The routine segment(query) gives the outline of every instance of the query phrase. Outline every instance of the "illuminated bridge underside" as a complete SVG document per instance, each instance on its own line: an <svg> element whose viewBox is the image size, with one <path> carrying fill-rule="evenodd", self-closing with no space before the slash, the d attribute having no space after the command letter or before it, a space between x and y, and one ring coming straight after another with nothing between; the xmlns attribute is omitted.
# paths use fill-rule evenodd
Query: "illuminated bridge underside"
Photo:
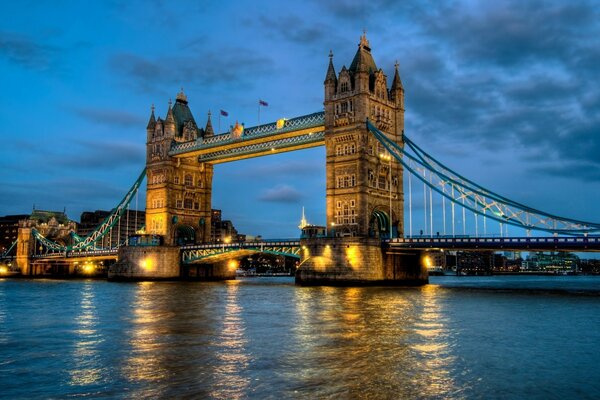
<svg viewBox="0 0 600 400"><path fill-rule="evenodd" d="M169 152L170 156L182 158L197 157L200 162L208 162L215 164L297 150L324 145L324 112L319 112L291 119L285 121L279 130L276 122L245 129L240 138L228 133L205 138L198 138L198 140L174 145Z"/></svg>
<svg viewBox="0 0 600 400"><path fill-rule="evenodd" d="M594 236L592 237L515 237L493 238L453 238L449 237L429 238L400 238L387 241L389 245L390 249L417 249L424 250L429 249L452 250L489 250L493 251L502 250L527 251L569 251L573 252L588 251L600 251L600 237Z"/></svg>
<svg viewBox="0 0 600 400"><path fill-rule="evenodd" d="M280 241L276 242L254 242L235 244L222 245L218 244L200 245L186 246L182 248L182 261L186 264L208 264L231 259L243 258L256 253L264 253L299 258L301 249L299 241Z"/></svg>

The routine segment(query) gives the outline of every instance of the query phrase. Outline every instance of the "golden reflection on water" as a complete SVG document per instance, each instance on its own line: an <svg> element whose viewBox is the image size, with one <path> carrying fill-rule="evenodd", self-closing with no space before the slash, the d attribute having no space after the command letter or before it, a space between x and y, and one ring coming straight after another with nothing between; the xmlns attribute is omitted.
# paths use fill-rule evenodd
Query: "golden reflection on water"
<svg viewBox="0 0 600 400"><path fill-rule="evenodd" d="M69 384L75 386L87 385L99 382L102 378L103 372L102 368L99 368L97 363L98 353L98 347L104 340L97 330L98 319L95 301L94 285L93 282L86 282L83 286L81 292L80 311L75 320L77 328L74 332L77 337L75 340L75 347L72 354L71 368L69 372L70 379Z"/></svg>
<svg viewBox="0 0 600 400"><path fill-rule="evenodd" d="M171 316L165 311L160 292L156 290L156 284L152 282L142 282L137 285L136 295L132 305L133 310L132 331L128 333L130 350L128 357L123 368L123 374L129 382L149 382L156 383L168 376L168 371L163 360L161 338L163 331L161 327L167 326L165 320ZM160 396L161 386L157 385L146 388L147 393L141 392L136 393L136 397Z"/></svg>
<svg viewBox="0 0 600 400"><path fill-rule="evenodd" d="M287 377L298 383L294 394L330 397L332 393L327 392L327 381L344 382L344 393L352 397L370 398L382 393L397 393L397 398L432 397L446 397L456 393L450 371L454 360L449 347L449 334L437 287L427 286L423 288L299 288L296 292L294 310L298 324L294 330L294 341L300 344L299 352L291 362L303 363L300 375Z"/></svg>
<svg viewBox="0 0 600 400"><path fill-rule="evenodd" d="M439 397L451 395L456 395L455 383L451 375L452 365L455 361L451 346L451 335L447 326L448 319L444 314L440 304L441 288L435 285L427 285L420 290L421 310L414 325L414 331L417 335L411 346L424 373L420 379L424 379L423 394L429 397Z"/></svg>
<svg viewBox="0 0 600 400"><path fill-rule="evenodd" d="M246 330L242 314L243 310L239 300L240 281L226 281L225 305L221 329L214 341L213 345L215 349L216 365L214 369L214 377L210 395L215 398L224 399L237 399L246 397L250 382L249 378L242 376L242 372L248 369L250 361L246 348L248 341L245 330Z"/></svg>

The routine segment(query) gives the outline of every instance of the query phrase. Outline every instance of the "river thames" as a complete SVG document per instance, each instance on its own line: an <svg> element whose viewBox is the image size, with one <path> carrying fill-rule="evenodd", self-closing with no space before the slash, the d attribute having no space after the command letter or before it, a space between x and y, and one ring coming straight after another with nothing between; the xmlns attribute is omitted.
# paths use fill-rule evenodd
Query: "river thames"
<svg viewBox="0 0 600 400"><path fill-rule="evenodd" d="M201 398L214 399L262 398L467 399L531 399L600 398L600 277L431 277L432 284L419 288L379 288L295 287L292 278L249 278L217 283L111 283L103 281L0 280L0 398Z"/></svg>

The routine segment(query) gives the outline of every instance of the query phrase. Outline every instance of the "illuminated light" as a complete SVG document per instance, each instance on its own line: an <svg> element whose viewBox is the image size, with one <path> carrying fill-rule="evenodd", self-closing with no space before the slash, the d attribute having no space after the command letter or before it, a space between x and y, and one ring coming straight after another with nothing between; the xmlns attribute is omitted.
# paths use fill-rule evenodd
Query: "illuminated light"
<svg viewBox="0 0 600 400"><path fill-rule="evenodd" d="M154 268L154 264L153 260L149 257L146 258L140 261L140 264L139 264L141 268L147 271L152 271Z"/></svg>
<svg viewBox="0 0 600 400"><path fill-rule="evenodd" d="M92 264L85 264L83 268L83 272L87 274L91 274L95 272L95 266Z"/></svg>
<svg viewBox="0 0 600 400"><path fill-rule="evenodd" d="M430 256L424 256L423 261L424 265L428 268L430 268L432 265L432 261Z"/></svg>
<svg viewBox="0 0 600 400"><path fill-rule="evenodd" d="M282 129L284 127L286 120L285 118L280 118L282 119L278 119L276 123L276 128L278 129Z"/></svg>
<svg viewBox="0 0 600 400"><path fill-rule="evenodd" d="M8 272L8 268L5 266L1 266L0 269L0 274L7 274Z"/></svg>
<svg viewBox="0 0 600 400"><path fill-rule="evenodd" d="M359 246L352 245L348 247L347 246L345 253L347 261L351 268L356 269L360 268L360 251L358 247Z"/></svg>
<svg viewBox="0 0 600 400"><path fill-rule="evenodd" d="M237 260L231 260L228 262L228 266L230 270L234 270L237 269L239 264Z"/></svg>
<svg viewBox="0 0 600 400"><path fill-rule="evenodd" d="M223 239L224 243L228 244L231 243L231 237L227 236L229 237L226 237Z"/></svg>
<svg viewBox="0 0 600 400"><path fill-rule="evenodd" d="M302 249L305 250L308 248L306 246L302 246Z"/></svg>
<svg viewBox="0 0 600 400"><path fill-rule="evenodd" d="M271 148L272 153L274 150L275 152L275 148Z"/></svg>

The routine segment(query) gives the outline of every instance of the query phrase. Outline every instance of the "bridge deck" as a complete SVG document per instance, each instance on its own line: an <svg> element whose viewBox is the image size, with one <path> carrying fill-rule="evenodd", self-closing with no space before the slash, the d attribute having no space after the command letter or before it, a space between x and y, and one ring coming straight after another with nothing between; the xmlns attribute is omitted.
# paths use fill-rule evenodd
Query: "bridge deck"
<svg viewBox="0 0 600 400"><path fill-rule="evenodd" d="M499 238L457 237L411 238L399 238L386 241L389 245L391 249L431 249L474 250L510 250L533 251L556 251L591 252L600 251L600 237L594 236L592 237L509 237Z"/></svg>

